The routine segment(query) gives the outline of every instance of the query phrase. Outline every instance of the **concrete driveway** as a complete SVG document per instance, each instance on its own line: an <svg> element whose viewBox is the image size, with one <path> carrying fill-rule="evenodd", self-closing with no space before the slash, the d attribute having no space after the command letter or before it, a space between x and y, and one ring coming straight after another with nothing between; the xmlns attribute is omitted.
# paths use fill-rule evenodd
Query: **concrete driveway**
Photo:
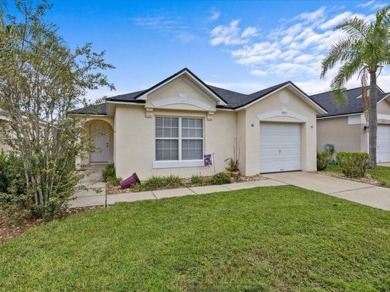
<svg viewBox="0 0 390 292"><path fill-rule="evenodd" d="M352 181L337 178L315 173L301 172L289 172L285 173L264 174L264 177L284 183L307 189L316 191L336 197L344 199L361 204L384 210L390 210L390 189Z"/></svg>

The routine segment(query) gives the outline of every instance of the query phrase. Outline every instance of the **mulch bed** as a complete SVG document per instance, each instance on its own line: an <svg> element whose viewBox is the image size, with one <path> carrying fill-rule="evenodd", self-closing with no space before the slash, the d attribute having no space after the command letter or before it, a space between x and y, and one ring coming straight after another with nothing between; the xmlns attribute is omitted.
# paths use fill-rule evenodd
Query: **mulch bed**
<svg viewBox="0 0 390 292"><path fill-rule="evenodd" d="M116 194L126 193L137 192L130 188L128 189L121 189L120 186L116 186L111 183L107 183L106 186L106 193L107 195ZM252 176L240 176L237 181L238 182L243 182L258 181L264 180L268 179L260 175L256 175ZM188 178L186 179L182 179L181 185L176 188L191 187L201 186L196 184L191 184L191 180L192 179ZM209 177L205 177L205 179L211 178ZM209 184L204 184L207 185Z"/></svg>
<svg viewBox="0 0 390 292"><path fill-rule="evenodd" d="M21 222L18 221L20 220L15 221L13 221L17 219L7 218L6 215L0 213L0 244L11 239L16 237L22 234L29 229L37 225L37 221L35 220L25 220Z"/></svg>
<svg viewBox="0 0 390 292"><path fill-rule="evenodd" d="M82 212L88 210L99 208L103 208L99 206L94 206L92 207L77 208L67 209L63 210L60 214L49 220L49 219L46 220L30 218L28 219L22 219L16 214L10 217L8 217L4 214L0 212L0 244L19 236L28 230L40 224L50 221L55 220L59 220L65 218L70 215Z"/></svg>
<svg viewBox="0 0 390 292"><path fill-rule="evenodd" d="M321 171L317 173L320 174L327 175L329 176L347 180L363 183L369 184L377 186L382 186L385 184L381 181L373 178L368 174L365 175L367 176L360 178L354 178L346 177L344 174L335 172L327 171Z"/></svg>

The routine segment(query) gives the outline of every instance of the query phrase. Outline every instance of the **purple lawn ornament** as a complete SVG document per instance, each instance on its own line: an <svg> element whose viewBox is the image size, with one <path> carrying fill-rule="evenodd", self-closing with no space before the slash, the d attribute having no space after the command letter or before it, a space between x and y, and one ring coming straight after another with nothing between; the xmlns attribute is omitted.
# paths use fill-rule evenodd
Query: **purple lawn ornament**
<svg viewBox="0 0 390 292"><path fill-rule="evenodd" d="M122 181L120 184L121 189L124 189L129 188L137 183L140 183L140 181L136 173L133 173L132 176L129 177Z"/></svg>

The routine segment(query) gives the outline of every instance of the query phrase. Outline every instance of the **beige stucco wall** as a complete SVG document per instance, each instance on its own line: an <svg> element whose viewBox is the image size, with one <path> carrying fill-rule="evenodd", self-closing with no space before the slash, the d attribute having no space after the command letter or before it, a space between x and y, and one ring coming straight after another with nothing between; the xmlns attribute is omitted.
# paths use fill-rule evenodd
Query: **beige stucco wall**
<svg viewBox="0 0 390 292"><path fill-rule="evenodd" d="M3 149L4 152L6 152L10 150L10 148L3 140L3 134L1 130L0 131L0 153ZM3 125L7 122L4 120L0 119L0 127L5 126Z"/></svg>
<svg viewBox="0 0 390 292"><path fill-rule="evenodd" d="M367 140L366 135L363 128L364 125L357 124L353 125L348 125L348 117L347 116L343 117L339 117L320 119L317 120L317 151L324 151L325 144L331 144L335 145L336 152L346 151L349 152L355 152L366 151Z"/></svg>
<svg viewBox="0 0 390 292"><path fill-rule="evenodd" d="M390 123L390 97L388 97L388 98L378 103L378 109L377 107L378 115L378 124L382 124L389 125Z"/></svg>
<svg viewBox="0 0 390 292"><path fill-rule="evenodd" d="M381 114L390 115L390 97L386 98L388 99L382 100L382 101L378 103L377 110L378 114Z"/></svg>
<svg viewBox="0 0 390 292"><path fill-rule="evenodd" d="M241 173L241 174L245 175L245 171L247 166L247 163L250 163L250 161L247 161L246 149L247 145L246 136L246 126L245 128L246 122L246 112L247 111L243 110L237 112L237 138L239 142L240 152L239 162L239 166Z"/></svg>
<svg viewBox="0 0 390 292"><path fill-rule="evenodd" d="M207 93L198 86L200 85L195 85L192 81L183 76L170 82L147 96L146 104L145 107L150 108L170 109L179 110L204 111L216 111L216 101Z"/></svg>
<svg viewBox="0 0 390 292"><path fill-rule="evenodd" d="M214 114L211 121L207 119L207 113L194 111L183 111L159 109L154 109L153 113L151 117L146 117L144 106L117 105L115 115L115 123L116 127L115 140L115 161L117 176L126 178L136 171L141 180L154 176L158 176L177 175L181 177L190 177L196 174L207 176L212 175L216 172L224 171L226 164L224 160L233 155L233 142L236 136L236 113L227 111L219 111ZM204 167L197 167L157 168L153 168L153 163L155 159L155 116L199 117L204 119L204 154L214 153L214 157L213 161L214 165L208 168Z"/></svg>
<svg viewBox="0 0 390 292"><path fill-rule="evenodd" d="M254 175L260 172L260 140L259 135L261 122L301 123L302 151L302 170L307 171L316 171L316 114L315 110L301 99L293 92L287 89L283 90L290 95L287 103L282 103L279 97L281 93L281 90L267 97L248 107L245 114L239 114L238 133L242 134L246 150L244 154L242 173L245 175Z"/></svg>

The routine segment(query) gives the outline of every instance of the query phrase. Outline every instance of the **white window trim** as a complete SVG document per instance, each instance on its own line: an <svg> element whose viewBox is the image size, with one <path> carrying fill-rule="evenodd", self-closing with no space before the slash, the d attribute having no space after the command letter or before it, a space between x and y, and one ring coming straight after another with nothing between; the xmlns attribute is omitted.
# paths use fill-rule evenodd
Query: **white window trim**
<svg viewBox="0 0 390 292"><path fill-rule="evenodd" d="M153 163L153 169L169 168L192 167L197 167L204 166L204 162L203 159L189 160L182 160L182 118L186 118L201 119L202 121L202 131L203 129L202 137L185 137L184 140L202 140L202 151L203 149L202 157L204 154L204 134L205 128L204 130L205 125L203 117L181 116L156 116L156 118L159 117L178 118L178 138L168 137L155 137L155 142L157 138L158 139L166 139L170 140L177 139L178 141L178 156L179 160L156 160L156 148L154 152L155 157L155 161ZM156 146L156 142L154 145ZM156 128L156 123L155 126Z"/></svg>
<svg viewBox="0 0 390 292"><path fill-rule="evenodd" d="M172 168L191 167L199 167L204 166L204 162L202 158L201 160L185 160L177 161L179 160L163 161L164 160L158 161L154 161L153 164L153 168L155 169L168 168Z"/></svg>

